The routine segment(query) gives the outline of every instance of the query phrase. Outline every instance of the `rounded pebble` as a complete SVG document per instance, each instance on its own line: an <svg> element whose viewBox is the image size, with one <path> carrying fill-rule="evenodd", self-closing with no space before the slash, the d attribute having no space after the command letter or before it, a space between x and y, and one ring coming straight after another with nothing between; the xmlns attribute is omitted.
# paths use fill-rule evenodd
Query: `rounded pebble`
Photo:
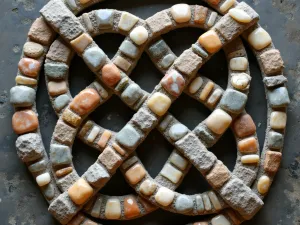
<svg viewBox="0 0 300 225"><path fill-rule="evenodd" d="M28 42L24 44L23 50L25 55L29 57L36 58L40 57L43 54L44 50L43 46L37 43L32 42Z"/></svg>
<svg viewBox="0 0 300 225"><path fill-rule="evenodd" d="M172 126L169 131L170 138L174 141L176 141L183 137L183 136L187 134L188 130L189 129L185 126L181 124L176 124Z"/></svg>
<svg viewBox="0 0 300 225"><path fill-rule="evenodd" d="M148 32L143 26L139 26L135 28L131 31L130 36L131 39L135 44L140 45L144 44L147 41L148 37Z"/></svg>
<svg viewBox="0 0 300 225"><path fill-rule="evenodd" d="M185 4L177 4L173 6L172 6L171 10L171 14L172 14L174 20L178 23L183 23L188 22L191 18L191 10L189 5Z"/></svg>
<svg viewBox="0 0 300 225"><path fill-rule="evenodd" d="M189 87L189 92L192 94L196 93L200 88L201 87L203 83L203 79L200 77L196 77L198 78L195 78L192 82Z"/></svg>
<svg viewBox="0 0 300 225"><path fill-rule="evenodd" d="M181 195L176 199L175 206L175 207L178 212L182 212L185 213L191 211L193 208L193 204L194 206L193 200L189 197L185 195Z"/></svg>
<svg viewBox="0 0 300 225"><path fill-rule="evenodd" d="M119 69L113 64L106 64L102 69L102 78L104 83L111 87L112 86L116 85L120 80L121 79L121 75Z"/></svg>
<svg viewBox="0 0 300 225"><path fill-rule="evenodd" d="M36 181L39 186L41 187L46 185L50 183L51 179L50 175L47 171L47 173L42 174L36 177Z"/></svg>
<svg viewBox="0 0 300 225"><path fill-rule="evenodd" d="M248 74L244 73L240 73L236 74L233 74L231 78L231 83L233 87L239 90L246 90L244 89L248 88L249 84L250 84L251 78Z"/></svg>
<svg viewBox="0 0 300 225"><path fill-rule="evenodd" d="M249 23L252 19L246 12L240 9L239 9L233 8L235 9L230 9L229 12L228 12L231 17L237 21L243 23Z"/></svg>
<svg viewBox="0 0 300 225"><path fill-rule="evenodd" d="M260 179L259 179L257 184L257 188L260 194L264 194L268 192L271 182L269 177L264 175L265 176L260 177Z"/></svg>

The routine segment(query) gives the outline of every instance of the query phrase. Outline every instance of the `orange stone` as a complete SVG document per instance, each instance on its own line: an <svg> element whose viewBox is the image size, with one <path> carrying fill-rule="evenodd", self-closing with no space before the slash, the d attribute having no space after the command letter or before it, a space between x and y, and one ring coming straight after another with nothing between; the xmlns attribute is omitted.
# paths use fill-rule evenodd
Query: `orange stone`
<svg viewBox="0 0 300 225"><path fill-rule="evenodd" d="M129 219L132 218L136 217L140 214L140 210L136 200L134 196L129 196L124 199L124 211L125 217Z"/></svg>
<svg viewBox="0 0 300 225"><path fill-rule="evenodd" d="M104 148L109 140L112 134L110 131L106 130L105 130L101 136L99 142L98 140L98 145L102 148Z"/></svg>
<svg viewBox="0 0 300 225"><path fill-rule="evenodd" d="M106 64L102 69L102 76L103 82L109 86L114 86L120 81L121 77L121 75L119 69L113 64Z"/></svg>
<svg viewBox="0 0 300 225"><path fill-rule="evenodd" d="M48 91L51 97L52 96L56 96L66 93L68 89L67 86L66 82L64 81L57 82L53 81L50 81L48 84Z"/></svg>
<svg viewBox="0 0 300 225"><path fill-rule="evenodd" d="M37 116L32 110L22 110L24 111L19 111L14 113L12 120L12 125L13 129L16 134L22 134L30 132L35 130L38 128L39 124Z"/></svg>
<svg viewBox="0 0 300 225"><path fill-rule="evenodd" d="M73 168L71 167L68 167L61 169L57 171L55 172L57 173L55 173L57 177L62 177L72 172L73 170Z"/></svg>
<svg viewBox="0 0 300 225"><path fill-rule="evenodd" d="M18 67L22 74L26 75L30 77L37 77L40 70L41 66L40 62L36 60L28 58L24 58L19 61Z"/></svg>
<svg viewBox="0 0 300 225"><path fill-rule="evenodd" d="M212 30L210 30L200 36L198 40L199 44L203 47L210 53L214 53L221 49L222 45L222 44L216 32Z"/></svg>
<svg viewBox="0 0 300 225"><path fill-rule="evenodd" d="M135 165L128 170L125 174L126 178L128 179L131 184L135 185L139 182L146 176L146 172L142 165L141 164L137 164Z"/></svg>
<svg viewBox="0 0 300 225"><path fill-rule="evenodd" d="M257 140L253 137L251 137L246 139L245 139L238 142L238 148L241 153L247 153L245 154L252 153L257 153L258 149L258 144Z"/></svg>
<svg viewBox="0 0 300 225"><path fill-rule="evenodd" d="M233 123L233 128L234 132L239 138L243 138L254 134L256 131L256 126L252 118L249 114L244 114L235 119L235 120Z"/></svg>
<svg viewBox="0 0 300 225"><path fill-rule="evenodd" d="M75 204L80 205L84 203L92 196L93 192L93 188L82 178L81 178L75 182L68 190L68 194L72 200Z"/></svg>
<svg viewBox="0 0 300 225"><path fill-rule="evenodd" d="M93 42L93 39L87 34L85 33L81 35L75 39L70 42L70 43L75 50L80 53L82 53L87 47L89 45Z"/></svg>
<svg viewBox="0 0 300 225"><path fill-rule="evenodd" d="M209 4L216 5L218 5L219 4L221 0L207 0Z"/></svg>
<svg viewBox="0 0 300 225"><path fill-rule="evenodd" d="M75 112L81 116L86 114L92 111L100 102L100 97L98 93L93 89L89 88L80 92L73 100L70 105L70 108Z"/></svg>

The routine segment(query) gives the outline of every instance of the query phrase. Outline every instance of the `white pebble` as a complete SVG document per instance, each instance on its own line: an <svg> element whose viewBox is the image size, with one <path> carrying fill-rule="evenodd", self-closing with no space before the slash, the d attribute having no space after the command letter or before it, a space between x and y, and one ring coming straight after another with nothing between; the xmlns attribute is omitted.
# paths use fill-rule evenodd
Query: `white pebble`
<svg viewBox="0 0 300 225"><path fill-rule="evenodd" d="M248 67L248 63L249 65L247 58L243 57L235 57L237 58L232 58L230 61L230 68L231 70L242 71L246 71Z"/></svg>
<svg viewBox="0 0 300 225"><path fill-rule="evenodd" d="M235 9L230 9L229 11L229 15L234 19L239 22L243 23L247 23L251 22L252 18L244 11L240 9L237 9L233 8Z"/></svg>
<svg viewBox="0 0 300 225"><path fill-rule="evenodd" d="M189 5L185 4L177 4L173 6L172 6L171 10L171 14L172 14L174 20L178 23L183 23L188 22L191 18L191 10Z"/></svg>
<svg viewBox="0 0 300 225"><path fill-rule="evenodd" d="M271 44L272 40L270 36L264 29L260 27L255 30L248 36L248 40L251 45L257 50L261 50Z"/></svg>
<svg viewBox="0 0 300 225"><path fill-rule="evenodd" d="M203 79L200 77L198 77L194 79L189 87L189 92L192 94L194 94L199 90L203 83Z"/></svg>
<svg viewBox="0 0 300 225"><path fill-rule="evenodd" d="M250 84L251 78L248 74L244 73L236 73L238 74L233 74L231 78L231 83L233 87L239 90L246 90L244 89L248 88L249 84Z"/></svg>
<svg viewBox="0 0 300 225"><path fill-rule="evenodd" d="M249 164L258 163L259 161L259 156L257 155L246 155L241 157L241 162L244 164Z"/></svg>
<svg viewBox="0 0 300 225"><path fill-rule="evenodd" d="M130 36L131 39L135 44L140 45L144 44L147 41L148 37L148 32L143 26L139 26L135 28L131 31Z"/></svg>
<svg viewBox="0 0 300 225"><path fill-rule="evenodd" d="M36 177L36 181L39 186L41 187L46 185L50 183L51 179L50 175L47 171L47 173L42 174Z"/></svg>

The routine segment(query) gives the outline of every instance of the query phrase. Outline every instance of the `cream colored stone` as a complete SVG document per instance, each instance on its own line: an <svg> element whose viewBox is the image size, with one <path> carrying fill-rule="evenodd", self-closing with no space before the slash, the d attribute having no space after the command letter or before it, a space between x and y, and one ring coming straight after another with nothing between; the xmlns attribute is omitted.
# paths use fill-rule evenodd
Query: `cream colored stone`
<svg viewBox="0 0 300 225"><path fill-rule="evenodd" d="M122 13L122 14L118 25L119 29L126 31L128 31L132 29L133 27L138 21L139 20L138 17L135 16L129 13L125 12Z"/></svg>
<svg viewBox="0 0 300 225"><path fill-rule="evenodd" d="M208 97L207 103L210 107L214 107L220 99L223 93L224 92L220 89L216 89L211 95L209 98Z"/></svg>
<svg viewBox="0 0 300 225"><path fill-rule="evenodd" d="M260 160L258 155L252 154L254 155L246 155L241 157L241 162L244 164L249 164L258 163L259 161Z"/></svg>
<svg viewBox="0 0 300 225"><path fill-rule="evenodd" d="M37 80L36 79L23 76L17 76L15 79L15 80L17 84L26 85L35 85L37 84Z"/></svg>
<svg viewBox="0 0 300 225"><path fill-rule="evenodd" d="M175 196L175 193L171 190L167 188L163 187L161 187L156 194L155 197L156 202L163 206L168 206L172 203Z"/></svg>
<svg viewBox="0 0 300 225"><path fill-rule="evenodd" d="M248 74L244 73L235 73L237 74L232 74L231 79L231 83L233 87L239 90L244 90L248 88L251 80L251 78Z"/></svg>
<svg viewBox="0 0 300 225"><path fill-rule="evenodd" d="M213 111L213 112L207 119L205 123L206 123L207 127L215 133L217 134L221 134L225 132L230 125L232 121L232 120L231 116L224 111L220 109L217 109Z"/></svg>
<svg viewBox="0 0 300 225"><path fill-rule="evenodd" d="M199 90L203 83L203 79L200 77L196 77L198 78L195 78L192 82L189 87L189 92L192 94L194 94Z"/></svg>
<svg viewBox="0 0 300 225"><path fill-rule="evenodd" d="M246 57L235 57L237 58L232 58L230 61L230 68L231 70L242 71L246 71L248 67L248 61Z"/></svg>
<svg viewBox="0 0 300 225"><path fill-rule="evenodd" d="M141 164L136 164L128 170L125 174L126 178L128 179L131 184L135 185L141 181L146 175L146 172L144 168Z"/></svg>
<svg viewBox="0 0 300 225"><path fill-rule="evenodd" d="M270 187L271 181L269 177L264 175L265 176L260 177L260 179L259 179L257 184L257 188L260 194L266 194L268 191Z"/></svg>
<svg viewBox="0 0 300 225"><path fill-rule="evenodd" d="M215 24L218 14L216 12L212 12L207 23L208 28L209 27L211 27Z"/></svg>
<svg viewBox="0 0 300 225"><path fill-rule="evenodd" d="M229 10L229 15L234 19L239 22L243 23L247 23L251 22L252 18L244 11L240 9L239 9L234 8Z"/></svg>
<svg viewBox="0 0 300 225"><path fill-rule="evenodd" d="M235 1L236 0L227 0L221 5L220 9L222 13L223 11L223 13L227 11L234 5Z"/></svg>
<svg viewBox="0 0 300 225"><path fill-rule="evenodd" d="M99 133L100 132L100 128L96 126L94 126L92 130L88 136L87 139L87 141L92 142L93 142Z"/></svg>
<svg viewBox="0 0 300 225"><path fill-rule="evenodd" d="M204 207L206 211L210 211L212 208L212 206L208 195L206 193L202 195L202 196Z"/></svg>
<svg viewBox="0 0 300 225"><path fill-rule="evenodd" d="M89 45L93 42L93 40L88 34L84 33L78 37L70 42L70 43L74 49L80 53L82 53L87 47Z"/></svg>
<svg viewBox="0 0 300 225"><path fill-rule="evenodd" d="M221 210L222 208L221 204L218 198L214 192L212 191L208 193L209 199L210 197L211 202L216 210Z"/></svg>
<svg viewBox="0 0 300 225"><path fill-rule="evenodd" d="M119 219L121 216L121 205L120 201L116 198L110 198L112 199L108 199L107 203L106 201L105 212L105 217L108 219Z"/></svg>
<svg viewBox="0 0 300 225"><path fill-rule="evenodd" d="M251 45L257 50L261 50L265 48L266 47L271 44L272 40L270 36L263 28L260 27L256 29L248 36L248 40Z"/></svg>
<svg viewBox="0 0 300 225"><path fill-rule="evenodd" d="M36 181L37 183L40 187L43 186L44 186L50 183L51 179L50 175L47 171L47 173L44 173L36 177Z"/></svg>
<svg viewBox="0 0 300 225"><path fill-rule="evenodd" d="M271 113L270 121L270 125L272 129L285 129L287 120L287 116L285 112L284 112L275 111Z"/></svg>
<svg viewBox="0 0 300 225"><path fill-rule="evenodd" d="M175 168L171 165L170 164L166 164L163 168L161 172L161 175L168 179L175 184L179 182L183 174L182 172Z"/></svg>
<svg viewBox="0 0 300 225"><path fill-rule="evenodd" d="M211 220L212 225L231 225L231 224L227 218L223 215L219 215L215 217Z"/></svg>
<svg viewBox="0 0 300 225"><path fill-rule="evenodd" d="M130 36L131 39L135 44L140 45L144 44L147 40L149 35L147 30L142 26L139 26L135 28L131 31Z"/></svg>
<svg viewBox="0 0 300 225"><path fill-rule="evenodd" d="M156 92L158 93L153 94L148 101L147 104L151 111L159 116L163 116L167 111L171 105L171 99L167 96L164 94L160 93Z"/></svg>
<svg viewBox="0 0 300 225"><path fill-rule="evenodd" d="M148 179L144 181L139 188L140 192L145 195L148 196L152 195L155 191L157 187L157 185L153 182L150 180Z"/></svg>
<svg viewBox="0 0 300 225"><path fill-rule="evenodd" d="M185 170L188 164L188 161L184 158L178 154L177 153L173 153L171 157L170 158L170 162L180 169L183 170Z"/></svg>
<svg viewBox="0 0 300 225"><path fill-rule="evenodd" d="M213 89L215 85L213 82L209 81L205 86L202 91L199 98L200 98L200 100L204 101L206 100Z"/></svg>
<svg viewBox="0 0 300 225"><path fill-rule="evenodd" d="M178 23L183 23L188 22L191 18L191 10L189 5L185 4L177 4L171 7L171 13L174 20Z"/></svg>

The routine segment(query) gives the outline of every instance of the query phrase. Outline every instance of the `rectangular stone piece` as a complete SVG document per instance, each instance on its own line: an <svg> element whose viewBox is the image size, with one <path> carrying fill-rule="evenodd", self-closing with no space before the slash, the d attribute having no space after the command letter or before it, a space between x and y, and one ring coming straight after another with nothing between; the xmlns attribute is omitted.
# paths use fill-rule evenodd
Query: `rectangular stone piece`
<svg viewBox="0 0 300 225"><path fill-rule="evenodd" d="M140 109L133 117L132 119L133 123L134 123L140 128L144 131L148 131L153 128L154 123L155 125L156 119L156 118L147 111L143 109Z"/></svg>
<svg viewBox="0 0 300 225"><path fill-rule="evenodd" d="M110 147L108 147L100 154L99 159L99 160L109 171L114 172L121 164L122 160L120 156Z"/></svg>
<svg viewBox="0 0 300 225"><path fill-rule="evenodd" d="M129 149L134 149L138 144L141 138L141 135L136 131L134 127L133 127L129 124L127 124L122 130L118 132L118 133L116 136L116 140L123 146Z"/></svg>
<svg viewBox="0 0 300 225"><path fill-rule="evenodd" d="M84 27L81 24L79 20L66 6L61 0L53 0L49 2L40 10L40 12L44 18L47 22L47 23L51 25L53 29L57 30L61 36L65 39L69 41L73 40L85 31Z"/></svg>
<svg viewBox="0 0 300 225"><path fill-rule="evenodd" d="M149 52L151 56L157 59L161 58L169 51L169 47L168 46L165 42L165 41L161 39L162 40L157 41L148 48L148 52Z"/></svg>
<svg viewBox="0 0 300 225"><path fill-rule="evenodd" d="M93 186L99 188L103 187L108 180L109 180L110 176L105 168L98 163L97 162L90 166L89 168L83 175L83 179L84 177L86 181Z"/></svg>
<svg viewBox="0 0 300 225"><path fill-rule="evenodd" d="M202 62L202 58L200 57L196 54L190 49L184 51L181 55L175 62L175 67L181 72L189 76L193 74L200 66Z"/></svg>
<svg viewBox="0 0 300 225"><path fill-rule="evenodd" d="M55 139L63 144L69 145L74 142L73 141L76 135L76 129L72 127L61 121L59 121L56 126L55 128L54 135L53 135Z"/></svg>
<svg viewBox="0 0 300 225"><path fill-rule="evenodd" d="M77 213L80 209L80 206L75 205L68 195L68 194L69 193L65 192L62 194L53 201L50 205L48 209L51 214L63 225L68 223Z"/></svg>
<svg viewBox="0 0 300 225"><path fill-rule="evenodd" d="M266 75L273 75L281 72L284 66L284 64L279 51L276 49L272 49L268 51L267 51L260 55L260 58L262 63L263 69Z"/></svg>
<svg viewBox="0 0 300 225"><path fill-rule="evenodd" d="M263 205L264 204L262 200L247 186L239 179L237 178L233 178L227 183L226 183L220 191L220 195L228 204L230 206L241 214L244 218L248 220L252 218L260 209Z"/></svg>
<svg viewBox="0 0 300 225"><path fill-rule="evenodd" d="M41 44L44 45L49 45L52 41L55 36L55 32L50 28L42 17L38 17L33 23L29 31L28 36L31 40Z"/></svg>
<svg viewBox="0 0 300 225"><path fill-rule="evenodd" d="M172 27L172 22L166 11L163 11L159 12L154 15L146 20L146 21L148 25L154 33L158 33L165 29Z"/></svg>
<svg viewBox="0 0 300 225"><path fill-rule="evenodd" d="M50 78L55 79L62 79L66 76L69 69L68 65L67 65L63 63L46 63L44 66L44 70L46 75Z"/></svg>
<svg viewBox="0 0 300 225"><path fill-rule="evenodd" d="M56 166L67 165L71 163L72 157L70 148L67 146L55 144L52 144L50 147L50 158L53 165Z"/></svg>
<svg viewBox="0 0 300 225"><path fill-rule="evenodd" d="M47 59L50 59L54 61L62 62L68 64L70 61L73 55L73 52L71 48L64 42L62 38L57 38L52 44L49 51L46 56Z"/></svg>

